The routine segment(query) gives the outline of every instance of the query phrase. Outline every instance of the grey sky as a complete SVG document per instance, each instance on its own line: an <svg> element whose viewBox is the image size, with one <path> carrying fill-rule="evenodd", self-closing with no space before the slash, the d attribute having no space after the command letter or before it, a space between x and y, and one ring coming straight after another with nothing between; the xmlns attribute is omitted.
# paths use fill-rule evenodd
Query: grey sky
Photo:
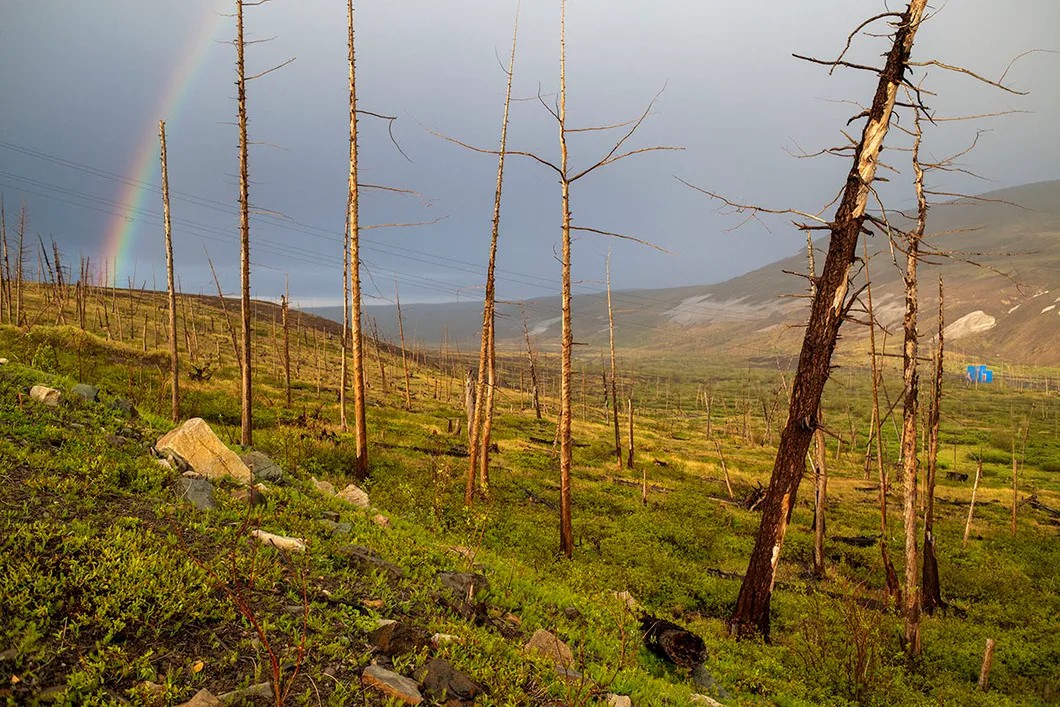
<svg viewBox="0 0 1060 707"><path fill-rule="evenodd" d="M791 52L834 57L857 22L886 8L881 2L729 2L569 0L568 19L569 120L573 127L616 122L636 116L665 84L666 88L633 146L678 145L686 150L643 155L615 165L577 185L573 195L577 223L649 239L678 255L665 255L631 243L587 235L575 245L574 274L585 290L598 288L607 249L612 246L616 288L673 286L716 281L788 255L798 247L800 236L781 220L725 232L738 220L715 213L716 205L677 182L675 176L745 201L813 210L830 201L848 168L838 159L796 160L784 151L836 145L846 120L858 110L835 100L870 100L875 78L862 72L828 70L792 59ZM228 292L237 287L236 145L234 89L234 20L217 16L233 4L218 0L57 2L9 2L0 4L0 182L10 218L22 198L30 208L30 235L55 236L70 261L80 253L97 258L119 203L137 195L97 170L133 178L137 153L155 148L158 118L168 122L171 188L183 195L173 201L178 268L185 291L212 290L202 244L208 247ZM416 190L431 202L365 192L363 223L416 222L447 217L432 226L367 232L368 295L392 296L395 275L408 302L480 296L496 167L494 157L469 153L428 134L425 126L487 148L497 144L504 79L497 57L507 55L515 3L499 0L357 2L359 94L363 108L399 116L394 130L411 164L391 147L384 124L364 117L361 162L364 181ZM346 135L345 2L275 0L246 11L249 34L276 40L250 48L250 71L259 71L294 55L295 63L250 85L251 139L267 143L251 150L252 202L289 218L257 217L252 229L255 295L275 298L289 272L293 299L308 303L341 299L341 235L345 209ZM934 68L927 72L928 103L940 116L1017 109L1033 112L970 124L942 123L925 137L926 149L938 155L962 148L980 127L992 129L965 162L992 182L953 177L942 188L979 191L1059 177L1057 55L1035 54L1019 60L1007 79L1029 97L1006 94ZM916 56L961 64L996 79L1015 55L1032 48L1057 49L1060 4L1054 0L960 0L944 6L918 37ZM500 297L521 298L553 293L558 285L559 189L548 169L514 157L508 170L500 251ZM514 91L519 98L554 92L557 86L558 2L524 1ZM141 213L130 223L137 282L163 281L159 198L147 190ZM526 100L513 108L510 146L555 158L555 125L542 106ZM157 114L176 70L206 26L211 43L180 104L166 116ZM582 134L571 137L573 161L584 165L607 150L606 135ZM871 64L884 48L878 40L860 38L853 59ZM145 180L158 184L156 157Z"/></svg>

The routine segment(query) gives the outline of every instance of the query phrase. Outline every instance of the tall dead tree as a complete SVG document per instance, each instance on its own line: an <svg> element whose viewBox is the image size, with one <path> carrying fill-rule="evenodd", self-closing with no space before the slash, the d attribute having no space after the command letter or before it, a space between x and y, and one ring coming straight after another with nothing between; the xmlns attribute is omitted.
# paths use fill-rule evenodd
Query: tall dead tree
<svg viewBox="0 0 1060 707"><path fill-rule="evenodd" d="M405 409L410 412L412 411L411 386L411 376L408 361L403 325L403 320L397 281L395 278L395 299L401 351L404 377L404 387Z"/></svg>
<svg viewBox="0 0 1060 707"><path fill-rule="evenodd" d="M932 614L936 608L947 606L941 596L937 561L935 551L934 520L934 501L938 453L944 365L944 310L943 281L940 275L939 285L938 333L934 355L934 364L932 393L928 416L928 436L927 467L925 483L926 506L924 520L924 541L922 575L922 606L925 613Z"/></svg>
<svg viewBox="0 0 1060 707"><path fill-rule="evenodd" d="M524 307L520 306L524 336L526 347L528 361L532 401L536 419L542 419L538 380L535 359L531 345L526 312Z"/></svg>
<svg viewBox="0 0 1060 707"><path fill-rule="evenodd" d="M490 433L492 425L495 377L495 271L497 248L500 226L502 195L511 99L518 34L518 6L517 6L510 57L508 67L498 160L498 167L492 217L492 224L484 302L482 331L474 409L469 417L469 466L465 496L465 504L470 505L473 500L476 471L479 479L479 489L483 494L488 491Z"/></svg>
<svg viewBox="0 0 1060 707"><path fill-rule="evenodd" d="M623 467L617 394L617 375L614 320L612 302L610 261L611 255L609 248L606 264L606 278L609 333L610 363L610 392L617 471L621 471Z"/></svg>
<svg viewBox="0 0 1060 707"><path fill-rule="evenodd" d="M239 143L240 268L241 286L241 344L242 348L241 385L241 444L249 447L252 443L252 361L251 336L252 330L250 294L250 268L249 249L250 245L248 148L247 125L245 54L243 0L236 0L237 14L237 88Z"/></svg>
<svg viewBox="0 0 1060 707"><path fill-rule="evenodd" d="M354 401L354 423L356 452L355 475L359 480L368 476L368 459L362 319L362 302L359 249L360 241L358 154L358 121L353 0L347 0L348 79L349 83L349 155L347 231L348 235L347 243L349 282L349 325L352 361L352 388Z"/></svg>
<svg viewBox="0 0 1060 707"><path fill-rule="evenodd" d="M6 215L4 207L3 195L0 193L0 324L10 321L11 314L10 281L11 277L8 253L8 244L6 226Z"/></svg>
<svg viewBox="0 0 1060 707"><path fill-rule="evenodd" d="M927 203L924 188L924 173L919 161L919 152L922 136L919 111L915 116L916 127L913 146L914 181L917 199L917 216L914 228L905 238L906 267L903 274L905 294L905 313L903 319L903 423L901 444L903 471L903 512L905 536L905 577L904 600L905 628L904 639L907 655L918 656L921 650L920 641L921 599L918 568L917 529L917 485L919 470L919 460L917 456L919 407L918 336L918 312L919 302L917 272L920 255L920 245L926 229Z"/></svg>
<svg viewBox="0 0 1060 707"><path fill-rule="evenodd" d="M879 484L880 528L880 547L885 576L886 594L893 599L897 605L901 605L901 587L888 551L889 526L887 518L887 499L889 480L884 466L881 428L882 424L880 410L879 390L881 377L877 355L875 331L875 315L874 311L868 249L866 244L863 250L864 255L869 332L873 411L872 410L873 427L869 445L875 438L876 448L876 459Z"/></svg>
<svg viewBox="0 0 1060 707"><path fill-rule="evenodd" d="M880 152L889 127L899 88L903 85L914 40L928 0L912 0L902 14L886 13L878 17L897 17L897 25L884 67L878 71L879 81L871 106L864 114L865 122L861 137L854 147L853 162L833 221L815 227L830 231L830 240L822 273L817 280L817 293L813 300L792 391L787 422L781 436L769 487L762 505L762 518L730 627L738 635L745 636L759 633L768 637L770 600L789 515L804 469L804 459L817 426L815 420L824 387L829 376L831 359L840 326L849 308L847 298L850 270L855 259L858 240L864 228L867 203L876 173ZM826 62L834 67L841 62Z"/></svg>
<svg viewBox="0 0 1060 707"><path fill-rule="evenodd" d="M180 417L179 372L179 364L176 311L176 294L174 282L174 266L171 227L165 122L160 119L159 124L160 148L160 161L163 203L164 232L167 274L168 312L168 321L170 345L171 409L171 416L174 423L178 422Z"/></svg>
<svg viewBox="0 0 1060 707"><path fill-rule="evenodd" d="M24 293L23 289L24 281L24 243L27 218L27 211L25 202L20 203L19 222L17 237L17 246L15 256L16 263L15 270L15 326L24 326L27 317L24 308Z"/></svg>

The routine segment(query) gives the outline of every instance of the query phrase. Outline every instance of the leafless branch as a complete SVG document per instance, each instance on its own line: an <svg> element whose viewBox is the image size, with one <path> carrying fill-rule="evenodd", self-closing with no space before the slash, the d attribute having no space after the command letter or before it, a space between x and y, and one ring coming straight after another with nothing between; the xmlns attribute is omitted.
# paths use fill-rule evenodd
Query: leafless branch
<svg viewBox="0 0 1060 707"><path fill-rule="evenodd" d="M676 254L662 247L650 242L636 237L598 229L588 227L572 226L571 230L591 233L635 242L669 255L674 255Z"/></svg>
<svg viewBox="0 0 1060 707"><path fill-rule="evenodd" d="M251 81L269 74L278 70L290 64L296 60L296 57L293 57L271 68L254 75L246 77L245 81ZM250 44L254 42L244 42L244 45Z"/></svg>

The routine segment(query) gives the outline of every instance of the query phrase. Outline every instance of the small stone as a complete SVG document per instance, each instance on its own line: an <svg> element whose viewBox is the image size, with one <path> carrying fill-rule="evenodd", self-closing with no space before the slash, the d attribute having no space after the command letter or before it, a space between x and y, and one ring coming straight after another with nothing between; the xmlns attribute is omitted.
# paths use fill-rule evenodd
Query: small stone
<svg viewBox="0 0 1060 707"><path fill-rule="evenodd" d="M424 700L414 681L377 665L370 665L362 672L361 679L363 685L374 688L386 695L400 700L411 705L418 705Z"/></svg>
<svg viewBox="0 0 1060 707"><path fill-rule="evenodd" d="M442 585L457 595L461 600L469 601L482 592L489 590L489 582L484 576L475 573L441 572L437 576Z"/></svg>
<svg viewBox="0 0 1060 707"><path fill-rule="evenodd" d="M247 700L260 699L272 701L273 697L272 685L268 682L264 682L241 689L222 694L219 699L224 704L239 703Z"/></svg>
<svg viewBox="0 0 1060 707"><path fill-rule="evenodd" d="M178 706L180 707L221 707L221 701L208 690L203 689L198 692L188 701Z"/></svg>
<svg viewBox="0 0 1060 707"><path fill-rule="evenodd" d="M4 661L13 660L18 657L18 649L14 648L10 648L0 652L0 662Z"/></svg>
<svg viewBox="0 0 1060 707"><path fill-rule="evenodd" d="M576 607L572 606L568 606L563 609L562 612L567 619L574 620L582 617L581 613Z"/></svg>
<svg viewBox="0 0 1060 707"><path fill-rule="evenodd" d="M395 580L401 578L405 572L399 567L380 558L367 548L359 546L351 545L341 548L340 552L348 558L349 564L365 572L376 570L382 571Z"/></svg>
<svg viewBox="0 0 1060 707"><path fill-rule="evenodd" d="M242 461L250 468L253 478L257 481L262 481L274 483L282 483L284 476L283 469L266 455L258 451L251 451L241 456Z"/></svg>
<svg viewBox="0 0 1060 707"><path fill-rule="evenodd" d="M392 657L415 652L430 645L430 633L420 628L406 623L394 621L380 626L371 634L371 640L381 653Z"/></svg>
<svg viewBox="0 0 1060 707"><path fill-rule="evenodd" d="M362 601L362 604L367 608L376 610L381 609L384 605L384 601L379 599L367 599Z"/></svg>
<svg viewBox="0 0 1060 707"><path fill-rule="evenodd" d="M214 490L212 485L208 480L200 478L180 478L178 482L182 497L189 501L194 507L201 511L208 511L216 508L217 504L214 498Z"/></svg>
<svg viewBox="0 0 1060 707"><path fill-rule="evenodd" d="M138 417L139 415L132 400L125 398L117 398L111 404L112 408L119 411L127 417L134 418Z"/></svg>
<svg viewBox="0 0 1060 707"><path fill-rule="evenodd" d="M377 514L372 517L372 522L378 526L382 528L391 528L391 522L389 518L381 514Z"/></svg>
<svg viewBox="0 0 1060 707"><path fill-rule="evenodd" d="M352 533L352 524L344 522L336 522L324 519L319 522L328 530L331 535L342 535Z"/></svg>
<svg viewBox="0 0 1060 707"><path fill-rule="evenodd" d="M340 514L336 512L332 511L321 511L321 518L335 522L338 522L340 519Z"/></svg>
<svg viewBox="0 0 1060 707"><path fill-rule="evenodd" d="M200 474L196 472L191 470L186 471L182 472L181 477L189 479L203 479L204 477Z"/></svg>
<svg viewBox="0 0 1060 707"><path fill-rule="evenodd" d="M370 505L369 497L367 493L354 484L350 484L341 491L337 493L337 497L356 507L363 508L368 508Z"/></svg>
<svg viewBox="0 0 1060 707"><path fill-rule="evenodd" d="M420 683L425 696L432 699L456 701L462 703L471 704L476 697L483 693L483 688L477 684L447 661L440 658L434 658L424 666L416 672L415 676Z"/></svg>
<svg viewBox="0 0 1060 707"><path fill-rule="evenodd" d="M84 402L95 403L99 402L99 388L85 384L76 384L70 389L71 396L79 399Z"/></svg>
<svg viewBox="0 0 1060 707"><path fill-rule="evenodd" d="M327 495L334 496L336 495L335 487L329 482L317 480L316 477L311 477L310 482L318 491Z"/></svg>
<svg viewBox="0 0 1060 707"><path fill-rule="evenodd" d="M35 385L30 390L30 397L48 406L54 407L58 406L61 400L62 396L61 392L56 389L41 385Z"/></svg>
<svg viewBox="0 0 1060 707"><path fill-rule="evenodd" d="M436 633L431 636L431 644L437 648L450 643L463 643L462 639L458 636L442 633Z"/></svg>
<svg viewBox="0 0 1060 707"><path fill-rule="evenodd" d="M306 548L305 542L301 539L277 535L263 531L259 529L251 530L251 536L256 538L264 544L271 545L277 549L292 552L305 552Z"/></svg>
<svg viewBox="0 0 1060 707"><path fill-rule="evenodd" d="M724 707L724 705L716 700L708 696L700 694L692 694L690 697L690 701L694 704L708 705L708 707Z"/></svg>
<svg viewBox="0 0 1060 707"><path fill-rule="evenodd" d="M613 593L614 596L624 604L627 610L633 613L639 613L641 606L628 591L618 591Z"/></svg>
<svg viewBox="0 0 1060 707"><path fill-rule="evenodd" d="M192 418L158 440L156 447L161 454L174 456L182 460L189 467L209 479L216 479L230 477L243 484L249 484L251 480L251 471L235 453L226 447L214 433L206 422L200 418Z"/></svg>
<svg viewBox="0 0 1060 707"><path fill-rule="evenodd" d="M512 613L509 612L504 615L504 620L516 626L522 626L522 618Z"/></svg>
<svg viewBox="0 0 1060 707"><path fill-rule="evenodd" d="M259 483L254 485L236 489L231 492L231 496L236 500L247 504L253 507L264 505L265 503L264 487Z"/></svg>
<svg viewBox="0 0 1060 707"><path fill-rule="evenodd" d="M632 707L632 701L630 697L625 695L621 695L613 693L609 693L606 698L608 707Z"/></svg>
<svg viewBox="0 0 1060 707"><path fill-rule="evenodd" d="M562 641L549 631L542 629L537 629L523 649L528 653L552 659L555 664L562 666L568 666L572 664L574 659L572 650Z"/></svg>
<svg viewBox="0 0 1060 707"><path fill-rule="evenodd" d="M0 365L5 365L9 363L8 359L6 358L0 358Z"/></svg>

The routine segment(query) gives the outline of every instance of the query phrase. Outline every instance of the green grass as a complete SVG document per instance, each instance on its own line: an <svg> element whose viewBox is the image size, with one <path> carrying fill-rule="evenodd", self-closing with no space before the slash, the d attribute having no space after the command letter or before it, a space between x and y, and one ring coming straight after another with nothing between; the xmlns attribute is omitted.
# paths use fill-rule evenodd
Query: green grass
<svg viewBox="0 0 1060 707"><path fill-rule="evenodd" d="M534 420L526 395L510 388L499 391L490 501L463 508L466 441L446 429L464 413L444 374L426 365L414 366L414 412L401 409L400 361L386 357L389 385L384 388L373 359L369 368L371 476L364 486L394 527L381 529L366 515L311 490L310 475L344 486L353 463L351 436L339 430L329 368L321 394L304 374L288 411L275 369L258 368L255 444L285 468L290 482L269 488L266 505L252 512L218 487L219 510L202 515L176 499L174 474L152 461L145 446L168 428L164 353L62 327L35 327L28 333L0 325L0 353L14 361L0 370L0 651L14 647L16 658L0 662L0 681L15 704L62 685L67 704L149 703L143 681L160 683L174 703L206 686L217 694L269 678L264 647L224 590L255 577L245 596L290 673L302 633L299 615L303 571L310 608L306 663L291 693L293 703L360 704L366 698L356 677L372 655L367 637L377 618L401 618L464 639L436 651L492 690L482 704L579 704L579 687L562 684L548 665L526 659L520 645L538 626L553 630L573 646L582 672L604 688L632 695L636 705L685 704L695 688L688 672L660 662L640 646L637 621L612 593L628 590L646 610L690 627L708 642L708 668L727 704L1050 704L1060 699L1060 555L1056 526L1034 508L1021 508L1017 536L1009 535L1012 440L1022 456L1023 431L1029 425L1020 489L1060 507L1058 417L1060 402L1055 393L967 387L948 377L942 436L943 469L973 474L978 458L985 464L969 545L960 548L972 483L940 478L936 508L940 573L949 611L923 620L924 659L908 666L900 647L901 617L875 606L883 587L879 546L856 547L837 538L880 535L876 491L862 476L870 400L862 371L839 369L825 397L826 422L840 437L858 431L857 449L829 441L828 573L824 582L810 580L812 481L803 484L782 557L773 604L773 644L732 641L725 631L759 518L729 502L700 391L710 389L712 434L720 443L738 496L769 477L779 422L767 429L761 407L784 395L777 367L626 356L637 403L637 470L616 471L606 411L599 407L599 374L589 369L585 394L575 387L574 561L556 558L558 482L552 399L545 420ZM510 638L456 615L439 599L438 570L483 571L493 586L487 599L494 619L517 615L522 636ZM238 390L232 366L223 366L211 382L184 384L184 415L204 417L230 445L238 440ZM18 398L31 384L45 382L65 390L80 380L103 388L103 404L44 407ZM306 558L287 558L248 542L245 524L310 541ZM362 544L406 571L399 581L349 565L341 550L343 544ZM974 688L985 639L998 640L990 693ZM890 498L892 554L902 575L898 484ZM144 417L127 421L109 402L134 396ZM333 537L321 520L336 512L353 532ZM897 439L889 422L883 432L888 460L897 456ZM426 658L421 653L396 662L406 675ZM637 485L644 471L654 487L645 506ZM315 375L308 347L299 364ZM450 549L469 548L472 560Z"/></svg>

